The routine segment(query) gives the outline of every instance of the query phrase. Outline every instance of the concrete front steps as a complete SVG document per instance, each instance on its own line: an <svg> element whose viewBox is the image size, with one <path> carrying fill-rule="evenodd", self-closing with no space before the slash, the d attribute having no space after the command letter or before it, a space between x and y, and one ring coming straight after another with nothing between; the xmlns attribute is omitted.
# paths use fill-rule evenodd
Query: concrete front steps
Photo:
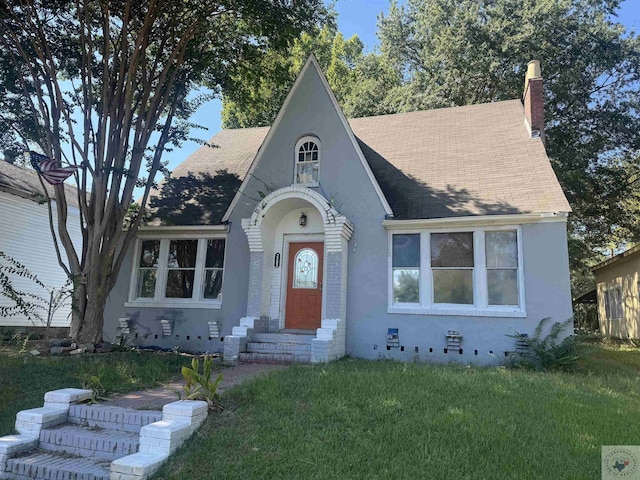
<svg viewBox="0 0 640 480"><path fill-rule="evenodd" d="M91 390L64 389L46 393L44 407L19 412L16 417L16 428L18 434L0 438L0 479L13 480L33 479L42 480L144 480L154 473L166 460L202 423L207 415L207 402L189 401L179 401L165 405L162 412L139 410L101 405L77 404L91 397Z"/></svg>
<svg viewBox="0 0 640 480"><path fill-rule="evenodd" d="M316 334L292 333L254 333L251 339L246 345L246 351L238 354L238 361L265 363L311 363L311 343Z"/></svg>

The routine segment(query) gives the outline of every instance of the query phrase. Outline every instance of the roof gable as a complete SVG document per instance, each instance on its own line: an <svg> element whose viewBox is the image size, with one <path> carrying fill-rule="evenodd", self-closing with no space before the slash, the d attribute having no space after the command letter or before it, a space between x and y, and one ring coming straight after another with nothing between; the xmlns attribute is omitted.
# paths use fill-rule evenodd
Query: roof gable
<svg viewBox="0 0 640 480"><path fill-rule="evenodd" d="M269 144L288 111L291 104L296 101L298 91L306 76L314 72L318 75L327 94L354 149L367 176L373 187L382 207L387 215L392 217L393 213L378 183L342 110L339 106L335 97L314 55L312 53L307 60L285 100L274 122L270 128L243 180L241 185L230 204L222 220L227 221L245 190L257 166L260 162L265 150L265 146Z"/></svg>

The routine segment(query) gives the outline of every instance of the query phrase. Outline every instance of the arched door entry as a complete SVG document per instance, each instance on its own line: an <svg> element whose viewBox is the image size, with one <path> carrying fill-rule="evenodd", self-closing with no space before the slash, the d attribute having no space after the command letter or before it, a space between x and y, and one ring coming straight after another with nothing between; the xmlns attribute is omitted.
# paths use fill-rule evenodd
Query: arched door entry
<svg viewBox="0 0 640 480"><path fill-rule="evenodd" d="M289 243L289 250L285 319L285 327L289 329L316 329L320 327L321 323L323 268L323 260L324 242L302 242L300 243Z"/></svg>

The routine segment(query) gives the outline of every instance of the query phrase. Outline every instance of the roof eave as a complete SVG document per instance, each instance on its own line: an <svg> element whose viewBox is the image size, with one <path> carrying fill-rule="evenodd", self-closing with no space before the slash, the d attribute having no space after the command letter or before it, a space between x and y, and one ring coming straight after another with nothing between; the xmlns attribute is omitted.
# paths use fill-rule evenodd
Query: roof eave
<svg viewBox="0 0 640 480"><path fill-rule="evenodd" d="M400 220L392 219L385 219L381 224L388 230L407 230L425 228L450 228L470 226L503 226L520 224L566 222L568 217L568 212L545 212L538 213L491 215L476 215L441 218L415 219Z"/></svg>

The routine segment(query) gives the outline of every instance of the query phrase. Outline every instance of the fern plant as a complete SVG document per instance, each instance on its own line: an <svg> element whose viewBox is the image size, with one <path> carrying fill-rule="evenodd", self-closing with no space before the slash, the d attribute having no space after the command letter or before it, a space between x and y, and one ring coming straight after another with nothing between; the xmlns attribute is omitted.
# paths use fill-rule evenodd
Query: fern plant
<svg viewBox="0 0 640 480"><path fill-rule="evenodd" d="M561 340L559 338L568 326L572 324L572 319L553 323L548 334L543 336L542 332L551 319L545 317L538 324L532 336L519 333L509 336L516 339L524 348L518 352L513 352L509 355L506 365L512 367L517 367L539 370L572 370L580 357L579 352L579 343L574 335L567 336Z"/></svg>
<svg viewBox="0 0 640 480"><path fill-rule="evenodd" d="M193 358L191 364L191 368L183 366L181 370L182 375L185 381L184 391L186 400L202 400L206 401L210 410L222 411L223 407L220 403L220 396L217 390L223 379L222 373L218 374L215 380L211 380L213 361L213 357L208 355L203 358L203 364L202 373L200 373L200 360L197 358Z"/></svg>

